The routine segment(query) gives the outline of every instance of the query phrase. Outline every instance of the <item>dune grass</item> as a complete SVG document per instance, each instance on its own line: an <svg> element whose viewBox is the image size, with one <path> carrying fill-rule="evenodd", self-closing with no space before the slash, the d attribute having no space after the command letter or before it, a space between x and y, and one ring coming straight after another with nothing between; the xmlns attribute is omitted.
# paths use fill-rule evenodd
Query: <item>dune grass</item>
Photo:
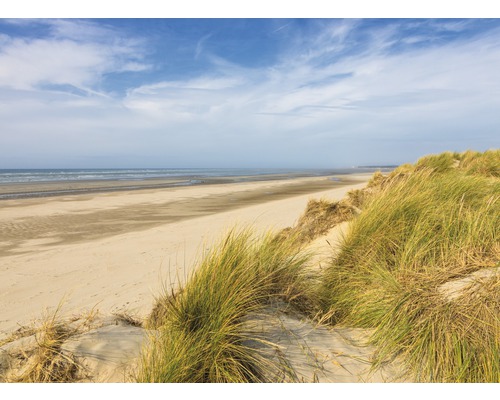
<svg viewBox="0 0 500 400"><path fill-rule="evenodd" d="M440 154L434 155L428 155L423 157L419 159L415 165L415 171L419 171L424 169L431 170L434 172L441 173L451 170L455 166L457 159L456 160L457 155L451 152L445 152Z"/></svg>
<svg viewBox="0 0 500 400"><path fill-rule="evenodd" d="M409 164L405 164L399 167L388 176L392 177L402 173L407 173L424 169L431 170L437 173L441 173L448 172L452 170L458 170L463 172L468 175L476 175L488 177L500 177L500 150L496 149L491 149L481 153L477 151L468 150L462 153L445 152L440 154L433 154L425 156L419 159L415 165Z"/></svg>
<svg viewBox="0 0 500 400"><path fill-rule="evenodd" d="M464 169L468 175L479 175L500 178L500 150L489 150L483 153L468 151L461 154L459 168Z"/></svg>
<svg viewBox="0 0 500 400"><path fill-rule="evenodd" d="M79 366L74 357L69 354L64 354L61 350L61 346L64 341L71 336L72 332L66 325L57 321L53 318L45 320L37 334L37 347L30 356L26 366L20 375L14 379L18 382L67 382L76 381L79 370Z"/></svg>
<svg viewBox="0 0 500 400"><path fill-rule="evenodd" d="M418 161L415 166L405 166L373 185L379 188L373 191L364 202L363 211L353 222L338 255L324 274L320 294L325 318L333 322L352 326L376 328L372 340L378 347L377 361L381 362L395 355L402 355L411 374L419 381L452 382L498 382L500 378L500 294L497 275L483 279L474 290L470 289L452 300L443 295L439 288L446 282L463 277L484 268L498 268L500 256L500 181L483 169L473 173L470 164L460 165L468 156L446 153L436 156L428 156ZM476 156L476 166L490 163L479 161L482 155ZM496 153L492 151L484 157L493 158Z"/></svg>
<svg viewBox="0 0 500 400"><path fill-rule="evenodd" d="M307 244L318 237L325 234L331 229L342 222L352 219L359 211L352 201L345 199L338 201L329 201L325 199L310 199L305 210L298 220L296 225L285 229L280 232L278 236L283 239L285 238L297 241L299 245Z"/></svg>
<svg viewBox="0 0 500 400"><path fill-rule="evenodd" d="M63 351L61 347L65 341L89 328L96 315L95 310L71 320L65 320L59 317L60 304L54 312L48 314L32 326L24 328L19 337L29 338L29 336L34 336L34 344L28 344L26 348L18 348L12 356L16 361L16 367L7 372L4 378L5 382L30 383L50 383L77 382L86 377L82 366L73 354Z"/></svg>
<svg viewBox="0 0 500 400"><path fill-rule="evenodd" d="M265 372L273 367L248 344L254 339L246 334L245 322L248 314L258 312L273 299L280 298L304 307L306 303L309 276L304 267L307 259L287 240L276 240L272 235L256 238L248 230L231 232L204 258L184 287L176 293L165 293L159 298L148 322L149 328L156 328L156 335L151 338L150 344L144 352L137 380L143 382L265 382Z"/></svg>

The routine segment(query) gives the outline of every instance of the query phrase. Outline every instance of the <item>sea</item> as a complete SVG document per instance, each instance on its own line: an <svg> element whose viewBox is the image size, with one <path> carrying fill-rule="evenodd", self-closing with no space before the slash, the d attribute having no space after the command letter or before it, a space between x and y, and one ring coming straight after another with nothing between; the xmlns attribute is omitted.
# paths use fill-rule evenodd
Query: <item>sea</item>
<svg viewBox="0 0 500 400"><path fill-rule="evenodd" d="M253 176L276 174L303 173L308 173L302 170L270 169L231 169L197 168L191 169L185 168L147 169L136 168L132 169L4 169L0 169L0 184L19 183L52 182L71 182L94 181L103 181L107 180L112 181L141 181L149 179L203 178L224 177ZM307 171L311 174L326 174L326 171Z"/></svg>
<svg viewBox="0 0 500 400"><path fill-rule="evenodd" d="M290 179L300 177L307 177L337 175L343 175L355 173L370 172L383 169L386 167L354 167L350 168L326 169L243 168L144 168L110 169L0 169L0 199L66 194L88 191L102 191L111 189L111 186L106 189L106 181L113 182L128 181L130 185L120 186L119 190L145 188L144 181L149 181L153 186L156 180L172 180L172 183L165 186L187 186L203 184L215 180L229 182L236 182L272 179ZM70 184L62 190L50 192L45 189L39 192L33 191L19 193L9 189L32 184L34 189L38 184L49 183L84 183L86 182L99 182L103 184L101 188L93 189L71 188ZM142 182L141 185L134 186L134 182Z"/></svg>
<svg viewBox="0 0 500 400"><path fill-rule="evenodd" d="M161 168L145 169L138 168L128 169L0 169L0 184L47 182L72 182L109 180L114 181L118 180L139 181L150 179L161 179L190 178L197 179L219 177L244 177L252 176L256 177L268 175L313 176L324 176L338 174L348 174L364 172L369 172L392 167L351 167L353 168L329 169L289 169L277 168L273 169L251 168L243 168L239 169L231 168Z"/></svg>

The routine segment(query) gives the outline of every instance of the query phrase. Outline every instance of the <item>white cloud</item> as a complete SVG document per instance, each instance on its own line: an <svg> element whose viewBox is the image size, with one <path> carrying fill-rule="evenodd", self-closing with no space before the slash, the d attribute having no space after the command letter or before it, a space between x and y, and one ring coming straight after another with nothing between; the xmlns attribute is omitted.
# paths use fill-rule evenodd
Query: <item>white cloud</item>
<svg viewBox="0 0 500 400"><path fill-rule="evenodd" d="M43 39L13 39L4 34L0 39L0 86L13 88L21 90L36 90L38 85L54 84L59 85L71 85L89 92L95 92L93 86L100 81L103 74L111 72L143 71L151 67L140 61L142 54L137 40L117 39L117 35L109 29L97 26L89 22L54 20L13 20L12 23L25 24L42 24L48 26L53 34Z"/></svg>
<svg viewBox="0 0 500 400"><path fill-rule="evenodd" d="M44 83L67 84L82 87L92 84L98 77L100 73L109 67L109 61L100 49L94 46L77 44L71 41L35 40L31 41L13 40L3 50L0 54L0 85L25 90L34 88L37 84Z"/></svg>
<svg viewBox="0 0 500 400"><path fill-rule="evenodd" d="M55 38L64 38L79 42L109 43L111 41L116 41L116 33L113 29L102 24L98 25L89 21L79 20L43 19L45 20L38 20L39 23L50 27L51 36Z"/></svg>
<svg viewBox="0 0 500 400"><path fill-rule="evenodd" d="M492 40L484 40L477 42L456 44L389 55L379 50L385 46L378 46L379 37L374 38L377 52L368 51L345 58L335 63L320 67L310 65L309 60L289 63L284 60L272 69L253 70L242 68L227 69L225 64L220 61L219 76L208 76L182 81L165 82L140 87L128 92L125 103L130 109L139 104L141 109L153 109L168 112L169 118L178 111L184 115L191 113L198 120L217 111L222 119L238 110L246 115L261 114L276 114L306 116L304 110L314 110L315 118L329 122L345 112L351 114L363 104L365 111L376 111L389 106L393 112L420 106L426 107L433 103L455 104L458 97L462 101L471 96L490 99L500 84L499 73L495 67L500 64L500 47Z"/></svg>

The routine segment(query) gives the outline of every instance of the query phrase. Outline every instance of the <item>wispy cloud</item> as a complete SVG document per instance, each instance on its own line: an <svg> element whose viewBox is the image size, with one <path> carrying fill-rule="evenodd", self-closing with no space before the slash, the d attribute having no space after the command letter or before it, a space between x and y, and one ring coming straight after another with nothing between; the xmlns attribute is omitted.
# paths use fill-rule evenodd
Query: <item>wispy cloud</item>
<svg viewBox="0 0 500 400"><path fill-rule="evenodd" d="M287 23L282 25L272 31L272 33L276 33L286 28L286 27L290 26L291 22L289 22Z"/></svg>
<svg viewBox="0 0 500 400"><path fill-rule="evenodd" d="M196 45L194 58L195 58L196 61L200 56L203 51L204 47L204 43L213 35L211 33L204 36L198 41Z"/></svg>
<svg viewBox="0 0 500 400"><path fill-rule="evenodd" d="M37 25L47 27L50 33L44 38L13 38L3 34L0 52L0 86L23 90L36 90L42 88L72 86L88 93L99 93L98 85L103 75L112 72L143 71L151 67L141 61L143 53L136 39L117 39L117 34L112 29L84 21L40 20L13 20L12 23L27 25Z"/></svg>

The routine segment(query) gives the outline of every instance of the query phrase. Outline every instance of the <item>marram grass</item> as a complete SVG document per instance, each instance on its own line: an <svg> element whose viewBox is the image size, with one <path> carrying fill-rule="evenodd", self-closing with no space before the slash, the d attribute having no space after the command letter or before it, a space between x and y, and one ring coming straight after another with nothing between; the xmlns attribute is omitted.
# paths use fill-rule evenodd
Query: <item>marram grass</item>
<svg viewBox="0 0 500 400"><path fill-rule="evenodd" d="M305 210L298 220L295 226L286 228L279 233L278 238L283 239L293 240L297 241L297 245L307 244L318 237L325 234L331 229L342 222L350 220L359 211L353 201L349 201L345 199L340 201L329 201L325 199L311 199L308 202Z"/></svg>
<svg viewBox="0 0 500 400"><path fill-rule="evenodd" d="M500 182L487 168L474 173L468 165L460 167L458 157L450 153L422 158L414 168L405 165L404 170L395 171L363 202L363 212L354 220L337 256L323 276L321 294L325 316L330 322L376 329L371 341L378 347L377 362L399 355L404 359L410 373L417 381L450 382L500 382L500 295L498 275L483 278L477 284L465 289L461 295L451 299L444 295L441 289L444 283L468 276L478 270L500 268ZM487 157L497 154L493 151Z"/></svg>
<svg viewBox="0 0 500 400"><path fill-rule="evenodd" d="M143 355L140 371L137 378L139 382L265 382L265 372L273 368L249 343L254 339L245 333L245 320L250 313L257 312L273 298L277 296L289 302L304 304L308 288L304 266L306 259L289 240L277 240L270 235L256 239L249 231L233 231L206 256L183 288L177 293L166 293L157 300L157 304L149 320L149 326L157 329Z"/></svg>
<svg viewBox="0 0 500 400"><path fill-rule="evenodd" d="M63 343L70 338L87 330L95 319L96 311L92 310L86 315L66 320L60 318L59 314L62 303L52 313L48 313L40 322L30 327L24 327L13 336L12 340L23 337L34 336L35 342L31 345L29 340L26 348L20 348L9 351L10 359L14 358L15 367L6 371L5 376L0 376L0 381L23 383L51 383L74 382L80 381L86 378L85 368L74 355L62 349Z"/></svg>

